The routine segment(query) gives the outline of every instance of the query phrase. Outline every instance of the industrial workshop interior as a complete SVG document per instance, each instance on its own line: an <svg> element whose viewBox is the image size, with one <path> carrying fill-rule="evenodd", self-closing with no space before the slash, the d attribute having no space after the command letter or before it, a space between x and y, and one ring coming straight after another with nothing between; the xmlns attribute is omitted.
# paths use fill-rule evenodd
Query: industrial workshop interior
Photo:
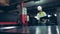
<svg viewBox="0 0 60 34"><path fill-rule="evenodd" d="M0 34L60 34L60 0L0 0Z"/></svg>

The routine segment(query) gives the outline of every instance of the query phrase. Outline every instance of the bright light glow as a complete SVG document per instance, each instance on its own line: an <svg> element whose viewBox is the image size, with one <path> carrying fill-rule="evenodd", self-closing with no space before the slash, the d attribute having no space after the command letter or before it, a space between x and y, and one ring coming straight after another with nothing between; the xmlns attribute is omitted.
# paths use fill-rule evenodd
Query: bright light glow
<svg viewBox="0 0 60 34"><path fill-rule="evenodd" d="M39 4L46 2L46 0L39 0L41 1L37 1L34 3Z"/></svg>
<svg viewBox="0 0 60 34"><path fill-rule="evenodd" d="M48 26L48 34L51 34L51 26Z"/></svg>
<svg viewBox="0 0 60 34"><path fill-rule="evenodd" d="M45 1L43 0L39 0L41 1L37 1L34 3L41 3Z"/></svg>
<svg viewBox="0 0 60 34"><path fill-rule="evenodd" d="M41 34L41 31L39 26L37 27L36 28L36 34Z"/></svg>
<svg viewBox="0 0 60 34"><path fill-rule="evenodd" d="M59 29L57 25L56 28L57 34L59 34Z"/></svg>
<svg viewBox="0 0 60 34"><path fill-rule="evenodd" d="M29 16L27 14L27 21L29 21Z"/></svg>
<svg viewBox="0 0 60 34"><path fill-rule="evenodd" d="M51 17L51 15L48 15L48 17Z"/></svg>
<svg viewBox="0 0 60 34"><path fill-rule="evenodd" d="M37 8L38 10L42 10L42 6L38 6Z"/></svg>
<svg viewBox="0 0 60 34"><path fill-rule="evenodd" d="M8 29L17 28L15 26L11 26L9 27L4 27L0 28L1 29Z"/></svg>
<svg viewBox="0 0 60 34"><path fill-rule="evenodd" d="M57 14L54 14L54 16L57 16Z"/></svg>
<svg viewBox="0 0 60 34"><path fill-rule="evenodd" d="M40 3L40 1L36 1L35 3Z"/></svg>

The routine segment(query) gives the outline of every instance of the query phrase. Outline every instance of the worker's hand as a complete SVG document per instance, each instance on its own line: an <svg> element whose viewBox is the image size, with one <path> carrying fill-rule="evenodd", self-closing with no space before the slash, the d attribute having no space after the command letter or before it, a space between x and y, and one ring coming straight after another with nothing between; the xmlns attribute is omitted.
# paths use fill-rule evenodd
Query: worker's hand
<svg viewBox="0 0 60 34"><path fill-rule="evenodd" d="M40 19L36 16L34 17L38 20Z"/></svg>

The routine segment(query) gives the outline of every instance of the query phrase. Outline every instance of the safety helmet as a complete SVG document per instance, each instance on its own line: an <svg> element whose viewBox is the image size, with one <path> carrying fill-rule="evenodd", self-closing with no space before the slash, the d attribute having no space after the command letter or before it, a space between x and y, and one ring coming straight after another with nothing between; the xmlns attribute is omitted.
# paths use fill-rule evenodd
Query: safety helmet
<svg viewBox="0 0 60 34"><path fill-rule="evenodd" d="M37 9L38 10L42 10L42 6L38 6Z"/></svg>

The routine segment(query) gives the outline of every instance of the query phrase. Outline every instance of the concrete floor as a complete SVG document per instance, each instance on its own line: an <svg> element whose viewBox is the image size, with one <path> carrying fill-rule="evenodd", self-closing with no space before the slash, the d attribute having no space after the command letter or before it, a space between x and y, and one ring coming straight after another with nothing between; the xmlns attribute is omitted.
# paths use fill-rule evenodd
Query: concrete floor
<svg viewBox="0 0 60 34"><path fill-rule="evenodd" d="M13 26L15 28L12 28L12 25L11 27L6 29L7 28L3 29L2 28L1 26L0 31L5 32L9 32L20 33L33 34L60 34L59 31L60 33L60 26L29 26L19 27L21 26L17 27Z"/></svg>

